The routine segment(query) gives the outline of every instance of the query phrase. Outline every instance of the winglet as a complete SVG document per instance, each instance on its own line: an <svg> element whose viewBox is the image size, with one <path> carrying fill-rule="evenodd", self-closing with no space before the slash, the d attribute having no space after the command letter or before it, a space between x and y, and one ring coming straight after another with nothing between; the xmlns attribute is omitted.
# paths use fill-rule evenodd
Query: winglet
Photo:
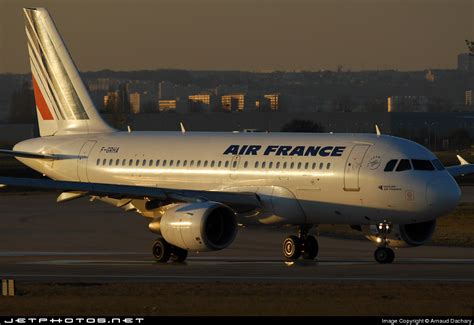
<svg viewBox="0 0 474 325"><path fill-rule="evenodd" d="M184 126L182 122L180 122L180 126L182 134L186 133L185 127Z"/></svg>
<svg viewBox="0 0 474 325"><path fill-rule="evenodd" d="M458 155L456 156L459 161L461 165L466 165L471 164L459 155Z"/></svg>
<svg viewBox="0 0 474 325"><path fill-rule="evenodd" d="M375 128L377 136L380 136L381 134L380 130L377 124L375 124Z"/></svg>

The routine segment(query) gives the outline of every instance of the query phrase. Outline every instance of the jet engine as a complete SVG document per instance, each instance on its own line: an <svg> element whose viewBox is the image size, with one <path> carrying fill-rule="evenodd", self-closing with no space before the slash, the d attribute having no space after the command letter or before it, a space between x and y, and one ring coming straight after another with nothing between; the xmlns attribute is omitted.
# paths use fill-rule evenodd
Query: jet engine
<svg viewBox="0 0 474 325"><path fill-rule="evenodd" d="M432 236L435 230L436 224L436 220L433 220L425 222L400 225L392 225L390 231L386 237L388 241L388 246L396 248L418 246L425 244ZM366 238L376 243L380 243L381 241L382 233L385 229L380 229L378 225L372 225L368 226L362 226L362 230L365 234Z"/></svg>
<svg viewBox="0 0 474 325"><path fill-rule="evenodd" d="M235 214L233 210L227 206L217 202L206 201L208 202L188 203L172 204L164 208L163 215L159 218L155 218L149 225L149 229L155 233L160 233L166 241L172 245L188 250L197 251L212 251L224 249L230 245L236 237L237 229L237 223Z"/></svg>

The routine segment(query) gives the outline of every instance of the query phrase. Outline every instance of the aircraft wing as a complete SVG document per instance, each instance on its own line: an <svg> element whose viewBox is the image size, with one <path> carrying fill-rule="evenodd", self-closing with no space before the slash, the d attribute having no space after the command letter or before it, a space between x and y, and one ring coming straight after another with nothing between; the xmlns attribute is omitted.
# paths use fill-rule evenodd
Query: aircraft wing
<svg viewBox="0 0 474 325"><path fill-rule="evenodd" d="M451 167L446 167L446 169L453 177L456 176L461 176L474 173L474 164L471 164L462 157L460 155L456 155L460 163L460 165L450 166Z"/></svg>
<svg viewBox="0 0 474 325"><path fill-rule="evenodd" d="M446 169L453 177L456 176L460 176L474 173L474 164L466 164L462 165L458 165L454 166L446 167Z"/></svg>
<svg viewBox="0 0 474 325"><path fill-rule="evenodd" d="M7 177L0 177L0 184L6 186L13 186L28 187L69 191L82 192L86 195L92 195L102 197L107 197L119 199L123 198L144 199L144 198L160 200L168 202L182 202L215 201L228 205L233 208L238 212L249 211L253 209L261 207L260 201L255 193L237 192L211 191L184 190L142 186L124 185L95 183L64 181L59 181L48 179L18 178Z"/></svg>

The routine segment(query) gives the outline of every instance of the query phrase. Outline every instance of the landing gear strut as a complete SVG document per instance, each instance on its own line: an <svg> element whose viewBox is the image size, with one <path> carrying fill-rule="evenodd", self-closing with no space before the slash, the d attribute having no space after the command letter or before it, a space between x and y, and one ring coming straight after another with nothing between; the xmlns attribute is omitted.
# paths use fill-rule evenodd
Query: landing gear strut
<svg viewBox="0 0 474 325"><path fill-rule="evenodd" d="M318 252L318 243L315 237L311 235L307 235L312 226L308 225L304 225L300 227L298 236L292 235L287 237L283 242L283 254L286 259L295 260L299 258L302 254L303 259L309 260L313 260L317 256Z"/></svg>
<svg viewBox="0 0 474 325"><path fill-rule="evenodd" d="M392 249L388 247L388 242L387 237L391 230L391 224L387 223L380 223L377 227L380 241L379 246L374 253L374 257L376 261L382 264L388 264L393 262L395 257L395 253Z"/></svg>
<svg viewBox="0 0 474 325"><path fill-rule="evenodd" d="M166 263L170 258L176 262L183 262L187 257L188 251L172 245L167 242L162 238L158 238L153 244L153 248L152 251L156 261L162 263Z"/></svg>

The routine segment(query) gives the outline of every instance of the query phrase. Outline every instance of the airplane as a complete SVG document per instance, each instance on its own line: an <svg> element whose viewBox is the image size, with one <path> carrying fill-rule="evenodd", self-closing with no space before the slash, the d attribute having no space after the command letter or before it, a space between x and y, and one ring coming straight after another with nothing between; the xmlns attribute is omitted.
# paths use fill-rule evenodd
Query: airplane
<svg viewBox="0 0 474 325"><path fill-rule="evenodd" d="M134 211L149 219L149 230L159 235L151 248L156 262L185 261L190 250L200 252L222 250L232 244L240 226L292 226L298 231L283 240L282 251L284 260L316 259L319 249L318 241L312 233L320 224L344 224L363 232L376 246L374 257L378 263L393 263L395 256L393 248L419 246L429 241L435 231L436 219L451 212L457 205L460 197L460 189L453 176L474 173L474 165L462 160L460 165L444 167L434 154L424 147L407 139L381 134L377 127L377 134L225 132L188 132L183 127L178 132L158 132L118 131L106 124L96 109L73 61L48 11L43 8L24 8L25 25L40 137L26 140L15 145L12 150L0 150L2 154L13 156L22 163L47 177L39 179L0 177L2 186L22 186L61 190L56 202L65 202L83 197L107 203L127 211Z"/></svg>

